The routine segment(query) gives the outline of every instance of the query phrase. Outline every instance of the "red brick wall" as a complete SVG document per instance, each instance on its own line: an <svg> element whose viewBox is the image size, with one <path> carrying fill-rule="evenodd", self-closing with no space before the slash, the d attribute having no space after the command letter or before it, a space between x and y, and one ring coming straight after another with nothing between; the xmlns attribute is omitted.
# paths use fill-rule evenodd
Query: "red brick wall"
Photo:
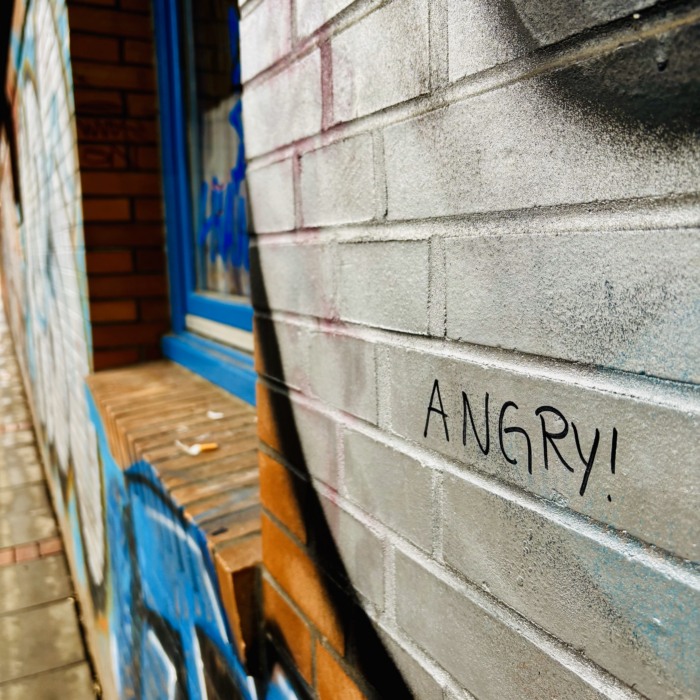
<svg viewBox="0 0 700 700"><path fill-rule="evenodd" d="M294 425L292 410L287 397L258 382L257 389L258 436L262 442L259 457L263 563L262 579L263 633L268 642L268 666L271 648L308 694L321 700L377 700L381 698L405 698L409 695L394 661L378 636L344 572L330 537L327 522L303 467L304 460L297 441L289 436L290 426ZM256 369L265 372L265 361L259 351L262 338L256 336Z"/></svg>
<svg viewBox="0 0 700 700"><path fill-rule="evenodd" d="M85 228L86 256L95 370L154 359L160 356L159 338L169 329L156 97L150 0L70 0L68 4L72 61Z"/></svg>

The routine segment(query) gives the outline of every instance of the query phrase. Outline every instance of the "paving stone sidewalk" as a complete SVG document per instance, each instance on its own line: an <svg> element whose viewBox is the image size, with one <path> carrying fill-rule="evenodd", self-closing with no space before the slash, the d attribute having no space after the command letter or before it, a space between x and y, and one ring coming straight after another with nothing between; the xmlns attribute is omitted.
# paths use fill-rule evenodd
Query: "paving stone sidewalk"
<svg viewBox="0 0 700 700"><path fill-rule="evenodd" d="M87 660L77 614L73 587L56 521L52 510L31 424L31 420L8 325L0 304L0 700L86 700L95 698L92 672Z"/></svg>

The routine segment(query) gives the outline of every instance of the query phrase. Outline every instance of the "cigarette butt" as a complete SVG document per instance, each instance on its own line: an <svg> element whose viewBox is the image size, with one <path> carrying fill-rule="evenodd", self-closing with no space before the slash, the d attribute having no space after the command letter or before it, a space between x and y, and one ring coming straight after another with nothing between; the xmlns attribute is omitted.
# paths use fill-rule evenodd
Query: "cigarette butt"
<svg viewBox="0 0 700 700"><path fill-rule="evenodd" d="M191 456L195 456L199 455L203 451L209 451L214 450L218 448L218 443L209 443L201 444L197 443L190 446L184 444L178 440L174 441L178 447L187 454Z"/></svg>
<svg viewBox="0 0 700 700"><path fill-rule="evenodd" d="M176 439L175 443L181 450L191 456L195 456L199 454L199 445L188 446L184 444L180 441Z"/></svg>

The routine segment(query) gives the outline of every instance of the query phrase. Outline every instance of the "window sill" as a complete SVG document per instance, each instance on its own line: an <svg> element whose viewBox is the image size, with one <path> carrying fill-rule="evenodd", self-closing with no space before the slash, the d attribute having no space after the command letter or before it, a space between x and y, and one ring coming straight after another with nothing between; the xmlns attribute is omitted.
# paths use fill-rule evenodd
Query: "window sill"
<svg viewBox="0 0 700 700"><path fill-rule="evenodd" d="M192 371L252 405L255 405L255 385L257 376L254 370L253 358L248 354L198 336L188 332L167 335L162 340L162 348L164 356Z"/></svg>
<svg viewBox="0 0 700 700"><path fill-rule="evenodd" d="M215 321L190 314L185 315L185 323L186 329L192 333L206 338L237 350L252 354L253 352L253 336L252 332L220 323Z"/></svg>

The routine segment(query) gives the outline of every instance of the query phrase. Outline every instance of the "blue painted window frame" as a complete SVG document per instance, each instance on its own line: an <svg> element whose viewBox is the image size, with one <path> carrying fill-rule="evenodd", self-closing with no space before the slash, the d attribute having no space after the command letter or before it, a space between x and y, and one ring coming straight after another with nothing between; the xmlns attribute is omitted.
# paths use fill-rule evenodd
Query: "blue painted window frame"
<svg viewBox="0 0 700 700"><path fill-rule="evenodd" d="M197 292L194 265L195 256L191 197L188 172L185 112L182 88L180 37L180 0L153 0L160 116L162 172L165 205L166 235L171 313L173 334L165 338L162 345L165 356L176 361L253 404L256 377L251 356L186 332L185 314L195 315L248 331L253 331L253 310L251 304L216 299Z"/></svg>

